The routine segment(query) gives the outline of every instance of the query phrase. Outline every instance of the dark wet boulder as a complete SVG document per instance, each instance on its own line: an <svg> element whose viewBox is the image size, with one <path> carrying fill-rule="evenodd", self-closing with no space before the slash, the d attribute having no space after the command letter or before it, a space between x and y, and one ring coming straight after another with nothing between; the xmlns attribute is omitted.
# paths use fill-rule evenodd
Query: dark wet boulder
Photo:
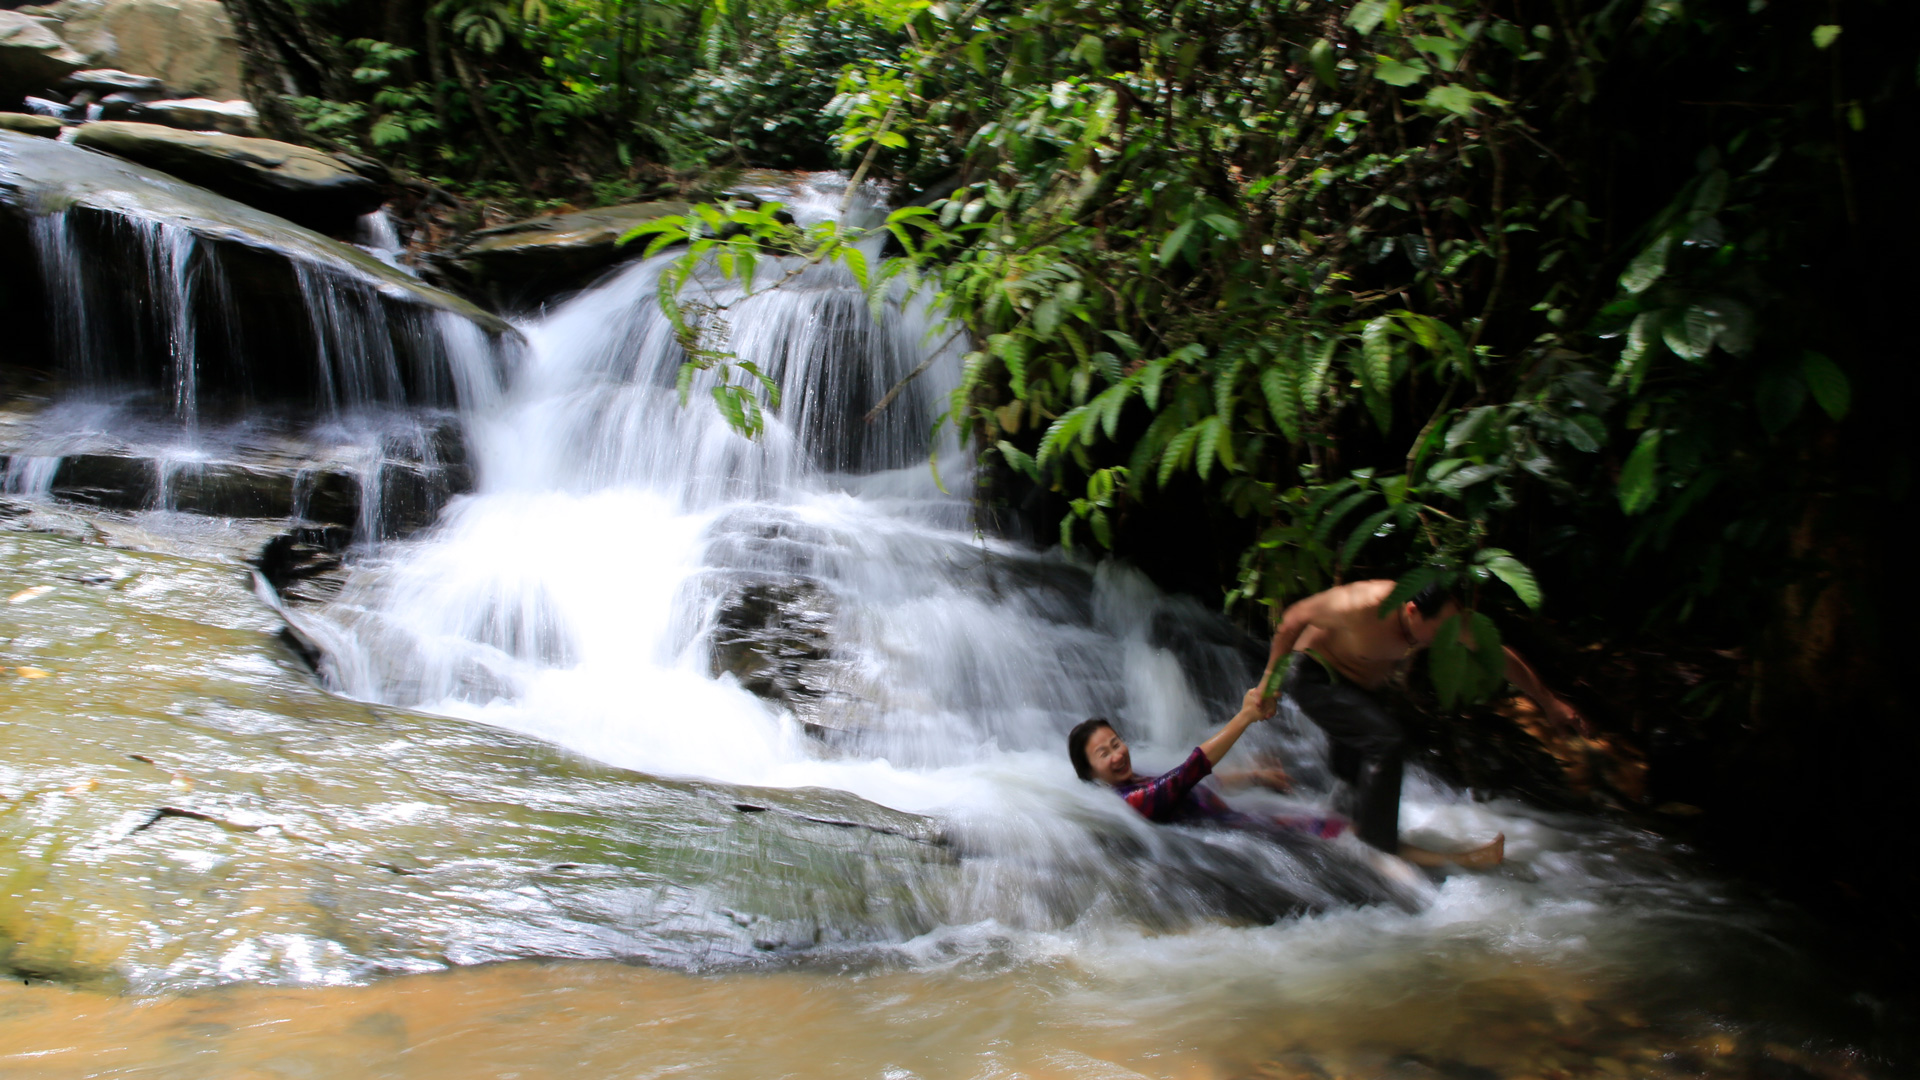
<svg viewBox="0 0 1920 1080"><path fill-rule="evenodd" d="M335 598L344 582L343 556L352 542L353 530L335 525L297 526L276 536L265 545L254 561L255 567L284 602L298 604L321 604Z"/></svg>
<svg viewBox="0 0 1920 1080"><path fill-rule="evenodd" d="M344 232L361 216L380 207L385 193L364 165L336 155L290 143L211 132L178 130L164 125L126 121L105 121L85 125L76 132L73 143L141 164L322 232Z"/></svg>
<svg viewBox="0 0 1920 1080"><path fill-rule="evenodd" d="M640 255L644 244L621 246L618 239L635 227L665 216L687 213L689 206L684 202L662 201L633 203L532 218L484 230L472 235L463 245L442 256L439 263L449 278L493 298L503 306L530 304L560 292L582 288L617 263Z"/></svg>
<svg viewBox="0 0 1920 1080"><path fill-rule="evenodd" d="M52 21L9 10L0 10L0 104L17 104L24 95L50 87L73 72L86 68L86 58L67 44L54 30Z"/></svg>
<svg viewBox="0 0 1920 1080"><path fill-rule="evenodd" d="M822 667L831 657L832 600L818 584L799 578L786 580L752 580L735 584L719 605L712 634L712 671L716 678L729 673L751 692L803 716L810 715L828 687Z"/></svg>

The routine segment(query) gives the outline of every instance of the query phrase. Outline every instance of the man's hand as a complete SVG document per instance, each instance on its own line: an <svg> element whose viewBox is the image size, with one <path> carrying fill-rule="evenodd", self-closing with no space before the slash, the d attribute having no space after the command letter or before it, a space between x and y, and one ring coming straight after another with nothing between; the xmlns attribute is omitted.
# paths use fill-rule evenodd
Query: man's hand
<svg viewBox="0 0 1920 1080"><path fill-rule="evenodd" d="M1241 711L1245 713L1250 713L1258 720L1265 720L1274 715L1278 705L1278 696L1266 697L1264 683L1248 690L1244 696Z"/></svg>
<svg viewBox="0 0 1920 1080"><path fill-rule="evenodd" d="M1542 710L1547 719L1562 732L1589 739L1593 738L1593 732L1588 721L1580 712L1564 701L1554 696L1549 696L1542 706Z"/></svg>

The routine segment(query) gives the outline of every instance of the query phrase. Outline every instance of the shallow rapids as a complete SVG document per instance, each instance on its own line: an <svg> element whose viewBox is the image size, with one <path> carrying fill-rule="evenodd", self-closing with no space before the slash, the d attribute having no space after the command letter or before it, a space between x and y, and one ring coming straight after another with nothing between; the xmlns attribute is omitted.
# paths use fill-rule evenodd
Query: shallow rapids
<svg viewBox="0 0 1920 1080"><path fill-rule="evenodd" d="M1897 1076L1897 1022L1801 945L1794 921L1705 873L1666 841L1611 821L1474 797L1410 769L1402 828L1430 845L1507 837L1508 863L1489 873L1389 879L1358 845L1157 827L1071 775L1062 735L1088 714L1114 717L1146 770L1169 767L1230 713L1261 662L1261 647L1193 599L1166 595L1126 566L1075 561L975 531L966 453L932 422L961 375L962 353L929 310L897 295L875 309L845 273L820 268L750 297L718 279L695 286L725 317L728 346L779 381L784 405L757 442L736 435L696 388L683 408L674 389L682 355L656 303L660 260L639 264L521 327L528 344L503 371L481 351L453 375L475 488L411 538L360 544L331 603L279 607L234 564L158 553L186 515L151 508L108 537L0 534L0 726L18 752L0 768L0 941L20 982L0 988L0 1075L1122 1077ZM1285 710L1235 755L1280 754L1301 784L1298 794L1235 796L1249 810L1325 809L1331 793L1318 734ZM324 693L278 635L281 614L320 652ZM802 222L835 213L839 191L786 192Z"/></svg>

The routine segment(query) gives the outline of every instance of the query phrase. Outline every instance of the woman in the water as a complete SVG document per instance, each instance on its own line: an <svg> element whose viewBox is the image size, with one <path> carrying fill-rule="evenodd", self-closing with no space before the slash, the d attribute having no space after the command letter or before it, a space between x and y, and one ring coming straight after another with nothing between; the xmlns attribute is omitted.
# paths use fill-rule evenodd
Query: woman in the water
<svg viewBox="0 0 1920 1080"><path fill-rule="evenodd" d="M1346 830L1347 822L1339 817L1258 817L1233 810L1213 791L1199 785L1252 724L1272 716L1278 705L1277 698L1267 698L1261 686L1246 692L1240 709L1222 729L1195 748L1180 766L1160 776L1142 776L1133 770L1128 746L1105 718L1093 718L1076 725L1068 735L1068 753L1079 778L1109 785L1143 816L1158 823L1205 824L1258 831L1280 828L1331 838ZM1224 782L1260 785L1283 791L1291 786L1284 771L1276 766L1219 777Z"/></svg>
<svg viewBox="0 0 1920 1080"><path fill-rule="evenodd" d="M1133 770L1128 746L1105 718L1092 718L1077 725L1068 733L1068 754L1080 779L1106 784L1144 816L1157 823L1207 825L1270 833L1278 830L1332 838L1350 830L1351 822L1339 816L1255 816L1233 810L1217 794L1199 785L1252 724L1272 716L1279 703L1258 686L1246 692L1240 709L1222 729L1196 747L1179 767L1158 776L1142 776ZM1504 834L1489 843L1458 853L1442 853L1402 843L1397 854L1416 865L1435 867L1450 863L1470 868L1497 866L1504 859ZM1221 781L1235 786L1258 785L1285 792L1291 785L1283 769L1271 766L1218 777Z"/></svg>

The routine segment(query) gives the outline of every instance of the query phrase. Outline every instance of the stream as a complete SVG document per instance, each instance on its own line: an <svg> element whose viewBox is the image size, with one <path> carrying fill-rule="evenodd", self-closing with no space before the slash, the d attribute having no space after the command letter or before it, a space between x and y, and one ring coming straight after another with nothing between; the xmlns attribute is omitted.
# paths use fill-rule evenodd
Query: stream
<svg viewBox="0 0 1920 1080"><path fill-rule="evenodd" d="M0 986L0 1076L1261 1077L1895 1077L1911 1058L1899 1020L1847 978L1799 916L1716 876L1679 846L1621 822L1476 796L1410 767L1402 827L1417 843L1468 844L1506 835L1508 861L1496 870L1396 877L1358 846L1153 826L1072 775L1061 741L1087 715L1114 717L1144 772L1170 767L1233 711L1264 650L1197 600L1163 593L1140 573L978 530L967 451L933 421L960 380L963 350L924 305L895 296L874 310L845 271L819 266L754 295L712 276L689 287L724 317L728 347L779 382L783 404L755 442L728 429L698 378L684 407L674 385L683 356L653 292L667 257L642 261L517 326L525 344L501 349L442 326L450 401L407 412L396 393L347 395L316 428L362 481L401 464L472 469L471 491L439 494L433 524L401 536L365 498L336 592L294 604L244 565L285 523L181 513L162 491L148 507L74 516L52 504L53 461L114 439L160 461L220 460L224 447L292 438L286 423L204 416L173 337L172 427L95 384L37 414L46 451L9 465L11 531L0 533L0 728L14 750L0 766L0 940L15 979ZM1300 784L1295 793L1235 796L1248 810L1325 810L1332 788L1318 732L1286 709L1236 753L1281 755ZM777 193L803 225L838 213L840 185L825 178ZM450 423L464 434L458 461L435 440ZM334 355L328 371L386 370ZM884 212L855 199L856 224Z"/></svg>

